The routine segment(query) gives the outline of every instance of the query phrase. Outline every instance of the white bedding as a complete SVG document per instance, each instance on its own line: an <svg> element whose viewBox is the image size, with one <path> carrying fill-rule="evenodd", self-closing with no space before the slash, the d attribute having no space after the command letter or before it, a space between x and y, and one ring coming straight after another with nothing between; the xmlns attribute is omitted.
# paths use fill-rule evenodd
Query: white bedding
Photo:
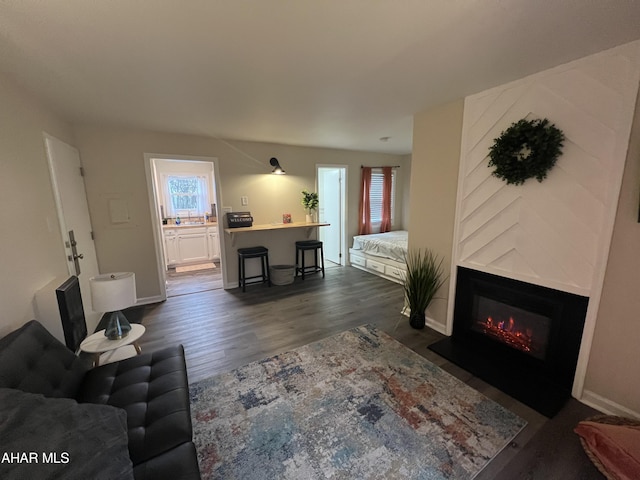
<svg viewBox="0 0 640 480"><path fill-rule="evenodd" d="M371 255L385 258L389 258L396 261L404 263L407 250L408 232L403 230L384 233L354 236L353 239L353 249L358 250Z"/></svg>

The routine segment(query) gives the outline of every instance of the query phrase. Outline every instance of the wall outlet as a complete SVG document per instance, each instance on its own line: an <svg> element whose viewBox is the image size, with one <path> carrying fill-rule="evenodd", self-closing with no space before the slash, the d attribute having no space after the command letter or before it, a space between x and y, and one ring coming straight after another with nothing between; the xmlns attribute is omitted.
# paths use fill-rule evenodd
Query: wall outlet
<svg viewBox="0 0 640 480"><path fill-rule="evenodd" d="M248 196L241 196L241 205L244 206L248 206L249 201L248 200Z"/></svg>

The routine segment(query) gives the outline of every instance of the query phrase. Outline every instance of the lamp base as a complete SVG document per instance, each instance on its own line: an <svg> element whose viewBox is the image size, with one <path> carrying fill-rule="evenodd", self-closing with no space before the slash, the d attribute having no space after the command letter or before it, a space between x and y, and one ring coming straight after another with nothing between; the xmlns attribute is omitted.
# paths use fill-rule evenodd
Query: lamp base
<svg viewBox="0 0 640 480"><path fill-rule="evenodd" d="M116 311L114 312L110 312L110 317L107 323L104 335L111 340L119 340L126 337L131 329L131 325L121 311Z"/></svg>

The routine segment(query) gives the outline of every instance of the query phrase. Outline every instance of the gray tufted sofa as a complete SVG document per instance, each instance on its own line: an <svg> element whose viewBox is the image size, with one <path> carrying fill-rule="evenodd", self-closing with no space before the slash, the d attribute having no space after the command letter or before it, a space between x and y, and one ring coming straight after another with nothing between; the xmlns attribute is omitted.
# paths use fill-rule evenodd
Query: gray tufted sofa
<svg viewBox="0 0 640 480"><path fill-rule="evenodd" d="M78 404L109 405L126 412L126 439L134 478L138 480L199 479L200 475L192 435L187 375L183 347L179 345L92 369L86 360L76 356L36 321L31 321L0 340L0 388L16 390L30 394L39 394L50 399L74 399Z"/></svg>

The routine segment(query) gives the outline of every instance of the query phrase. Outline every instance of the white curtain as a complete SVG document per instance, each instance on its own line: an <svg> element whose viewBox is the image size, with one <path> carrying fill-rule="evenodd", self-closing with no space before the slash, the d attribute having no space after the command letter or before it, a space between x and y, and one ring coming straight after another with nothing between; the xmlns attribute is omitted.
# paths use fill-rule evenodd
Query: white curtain
<svg viewBox="0 0 640 480"><path fill-rule="evenodd" d="M209 191L207 177L203 176L197 176L197 210L196 214L200 216L206 212L210 210Z"/></svg>

